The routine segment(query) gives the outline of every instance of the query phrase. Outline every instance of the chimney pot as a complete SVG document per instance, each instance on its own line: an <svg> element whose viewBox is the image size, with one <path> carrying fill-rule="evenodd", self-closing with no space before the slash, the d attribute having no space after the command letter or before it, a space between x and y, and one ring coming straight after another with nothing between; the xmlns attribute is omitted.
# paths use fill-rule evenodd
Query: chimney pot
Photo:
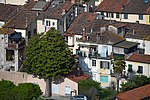
<svg viewBox="0 0 150 100"><path fill-rule="evenodd" d="M83 28L82 37L84 41L87 39L86 31L85 28Z"/></svg>

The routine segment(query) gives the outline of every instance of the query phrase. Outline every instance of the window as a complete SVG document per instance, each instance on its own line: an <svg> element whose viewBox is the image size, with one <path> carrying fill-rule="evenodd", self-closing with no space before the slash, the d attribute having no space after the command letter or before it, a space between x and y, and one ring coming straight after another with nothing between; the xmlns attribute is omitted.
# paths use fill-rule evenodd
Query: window
<svg viewBox="0 0 150 100"><path fill-rule="evenodd" d="M109 69L110 67L109 68L110 64L110 63L106 61L100 61L100 68Z"/></svg>
<svg viewBox="0 0 150 100"><path fill-rule="evenodd" d="M120 17L119 13L116 13L116 18L120 18Z"/></svg>
<svg viewBox="0 0 150 100"><path fill-rule="evenodd" d="M144 3L148 3L148 0L144 0Z"/></svg>
<svg viewBox="0 0 150 100"><path fill-rule="evenodd" d="M111 18L114 18L114 14L112 12L111 14Z"/></svg>
<svg viewBox="0 0 150 100"><path fill-rule="evenodd" d="M69 96L71 92L71 87L69 86L65 86L65 95L68 95Z"/></svg>
<svg viewBox="0 0 150 100"><path fill-rule="evenodd" d="M138 68L137 73L142 74L143 72L143 66L138 66Z"/></svg>
<svg viewBox="0 0 150 100"><path fill-rule="evenodd" d="M92 66L96 66L96 60L92 60Z"/></svg>
<svg viewBox="0 0 150 100"><path fill-rule="evenodd" d="M141 13L139 16L139 20L143 20L143 15Z"/></svg>
<svg viewBox="0 0 150 100"><path fill-rule="evenodd" d="M100 76L100 82L108 82L108 76Z"/></svg>
<svg viewBox="0 0 150 100"><path fill-rule="evenodd" d="M128 19L128 14L124 14L124 19Z"/></svg>
<svg viewBox="0 0 150 100"><path fill-rule="evenodd" d="M55 24L53 21L52 25L54 26Z"/></svg>
<svg viewBox="0 0 150 100"><path fill-rule="evenodd" d="M50 21L46 20L46 26L50 26Z"/></svg>
<svg viewBox="0 0 150 100"><path fill-rule="evenodd" d="M15 59L14 55L15 57L14 53L14 50L6 50L6 61L12 61Z"/></svg>
<svg viewBox="0 0 150 100"><path fill-rule="evenodd" d="M132 72L132 65L130 64L128 64L128 72Z"/></svg>
<svg viewBox="0 0 150 100"><path fill-rule="evenodd" d="M104 15L104 12L101 12L101 15Z"/></svg>
<svg viewBox="0 0 150 100"><path fill-rule="evenodd" d="M109 15L108 11L107 13L106 11L106 17L110 16Z"/></svg>
<svg viewBox="0 0 150 100"><path fill-rule="evenodd" d="M100 56L103 57L108 57L108 47L107 46L103 46L100 52Z"/></svg>

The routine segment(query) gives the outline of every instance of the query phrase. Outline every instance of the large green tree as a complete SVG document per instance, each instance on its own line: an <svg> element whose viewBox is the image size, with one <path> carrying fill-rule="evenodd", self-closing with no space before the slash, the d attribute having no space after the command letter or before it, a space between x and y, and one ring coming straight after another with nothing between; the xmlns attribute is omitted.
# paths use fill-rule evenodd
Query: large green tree
<svg viewBox="0 0 150 100"><path fill-rule="evenodd" d="M113 66L113 70L115 74L117 81L117 92L119 92L119 80L121 79L122 73L126 66L125 60L122 58L118 57L114 57L114 60L112 60Z"/></svg>
<svg viewBox="0 0 150 100"><path fill-rule="evenodd" d="M72 70L74 63L74 59L71 55L71 53L66 44L64 38L58 31L53 28L51 28L48 32L39 34L32 37L31 38L27 47L26 50L27 57L25 63L25 68L28 73L36 74L37 75L41 78L44 78L46 81L46 92L45 96L47 97L51 96L52 90L51 91L52 83L52 79L53 79L60 76L61 75L67 74L72 71Z"/></svg>

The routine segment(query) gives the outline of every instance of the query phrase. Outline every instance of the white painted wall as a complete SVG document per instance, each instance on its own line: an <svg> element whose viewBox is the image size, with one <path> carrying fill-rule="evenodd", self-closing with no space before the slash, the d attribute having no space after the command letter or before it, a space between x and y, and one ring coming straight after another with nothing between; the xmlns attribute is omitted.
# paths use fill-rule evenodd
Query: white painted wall
<svg viewBox="0 0 150 100"><path fill-rule="evenodd" d="M50 26L55 28L57 30L58 29L57 20L58 19L50 19L50 23L51 25ZM53 24L54 22L54 26Z"/></svg>
<svg viewBox="0 0 150 100"><path fill-rule="evenodd" d="M97 6L104 0L95 0L95 6Z"/></svg>
<svg viewBox="0 0 150 100"><path fill-rule="evenodd" d="M6 22L0 21L0 28L2 28L2 27L5 23Z"/></svg>
<svg viewBox="0 0 150 100"><path fill-rule="evenodd" d="M74 45L74 37L72 36L68 36L68 45L70 46Z"/></svg>
<svg viewBox="0 0 150 100"><path fill-rule="evenodd" d="M125 22L134 22L139 21L139 23L146 24L147 24L146 19L147 21L147 17L146 16L148 15L143 15L143 20L139 20L139 14L128 14L128 19L124 19L124 14L120 14L120 18L116 18L116 13L113 13L114 17L115 18L111 18L110 15L111 15L109 12L108 17L103 17L105 18L103 19L109 20L113 20ZM105 11L104 14L106 16L107 15ZM96 12L99 13L101 12Z"/></svg>
<svg viewBox="0 0 150 100"><path fill-rule="evenodd" d="M145 50L145 54L150 54L150 41L137 39L127 38L125 39L128 41L140 43L138 46L138 48L146 49ZM143 44L144 42L145 46L144 48Z"/></svg>
<svg viewBox="0 0 150 100"><path fill-rule="evenodd" d="M83 36L81 35L74 35L74 46L73 53L76 54L76 49L78 49L79 45L78 47L79 42L77 40L81 38Z"/></svg>
<svg viewBox="0 0 150 100"><path fill-rule="evenodd" d="M131 64L132 66L133 71L137 72L138 68L138 66L143 66L143 75L148 76L149 78L150 74L150 64L142 63L138 62L126 61L126 64L127 66L125 70L126 70L127 73L128 71L128 64ZM138 73L137 74L138 76Z"/></svg>
<svg viewBox="0 0 150 100"><path fill-rule="evenodd" d="M31 75L26 73L20 72L14 72L4 71L0 71L0 80L5 79L3 80L8 80L14 82L15 85L16 83L16 85L20 83L33 83L39 85L43 93L44 96L45 93L46 84L44 80L45 79L40 79L35 77L34 79L33 75ZM78 95L78 83L75 82L67 78L61 77L60 80L57 81L61 81L59 82L58 87L58 95L60 95L64 96L65 94L64 95L65 86L69 86L71 87L71 91L76 90L76 91ZM62 80L63 80L62 83L61 80ZM53 94L53 91L52 92Z"/></svg>
<svg viewBox="0 0 150 100"><path fill-rule="evenodd" d="M0 3L5 3L5 0L0 0Z"/></svg>
<svg viewBox="0 0 150 100"><path fill-rule="evenodd" d="M98 53L100 54L102 50L102 49L104 46L108 47L108 56L110 56L112 51L112 46L111 45L107 45L99 44L98 47Z"/></svg>
<svg viewBox="0 0 150 100"><path fill-rule="evenodd" d="M26 38L26 30L20 29L15 29L16 32L21 32L22 33L22 37Z"/></svg>
<svg viewBox="0 0 150 100"><path fill-rule="evenodd" d="M21 5L23 5L27 3L25 2L29 0L6 0L6 4Z"/></svg>
<svg viewBox="0 0 150 100"><path fill-rule="evenodd" d="M45 29L43 20L37 20L37 32L38 34L46 31L45 30Z"/></svg>
<svg viewBox="0 0 150 100"><path fill-rule="evenodd" d="M126 54L124 52L124 48L114 47L113 48L113 52L119 54Z"/></svg>
<svg viewBox="0 0 150 100"><path fill-rule="evenodd" d="M2 67L5 63L5 49L4 38L4 34L0 34L0 67ZM3 38L3 39L2 40L2 38Z"/></svg>

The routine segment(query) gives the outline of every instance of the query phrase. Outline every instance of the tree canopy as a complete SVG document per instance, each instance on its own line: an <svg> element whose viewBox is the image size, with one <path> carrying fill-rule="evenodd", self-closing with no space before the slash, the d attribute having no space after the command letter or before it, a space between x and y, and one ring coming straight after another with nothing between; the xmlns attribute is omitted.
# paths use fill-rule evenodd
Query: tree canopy
<svg viewBox="0 0 150 100"><path fill-rule="evenodd" d="M74 63L74 59L71 55L71 53L63 37L58 31L53 28L51 28L48 32L39 34L32 37L31 38L29 41L29 43L26 49L27 57L26 61L25 62L25 71L27 71L29 73L35 74L45 79L51 78L55 78L61 75L68 74L72 70Z"/></svg>
<svg viewBox="0 0 150 100"><path fill-rule="evenodd" d="M113 93L116 94L113 92L116 92L111 90L113 89L107 88L101 88L100 83L97 82L89 79L90 80L85 80L79 81L78 85L79 83L79 94L82 95L86 95L88 98L88 100L100 100L98 99L103 100L111 100L113 97Z"/></svg>
<svg viewBox="0 0 150 100"><path fill-rule="evenodd" d="M124 70L126 65L125 66L125 61L122 59L114 59L113 62L113 67L114 73L116 73L121 74L123 70Z"/></svg>
<svg viewBox="0 0 150 100"><path fill-rule="evenodd" d="M31 100L39 98L39 97L42 93L39 86L31 83L21 83L16 86L13 82L5 80L1 80L3 81L0 81L0 100Z"/></svg>
<svg viewBox="0 0 150 100"><path fill-rule="evenodd" d="M121 91L124 92L135 88L149 84L150 84L150 78L147 77L143 75L135 75L135 77L134 75L132 79L131 79L126 83L122 83L121 86L122 86Z"/></svg>

